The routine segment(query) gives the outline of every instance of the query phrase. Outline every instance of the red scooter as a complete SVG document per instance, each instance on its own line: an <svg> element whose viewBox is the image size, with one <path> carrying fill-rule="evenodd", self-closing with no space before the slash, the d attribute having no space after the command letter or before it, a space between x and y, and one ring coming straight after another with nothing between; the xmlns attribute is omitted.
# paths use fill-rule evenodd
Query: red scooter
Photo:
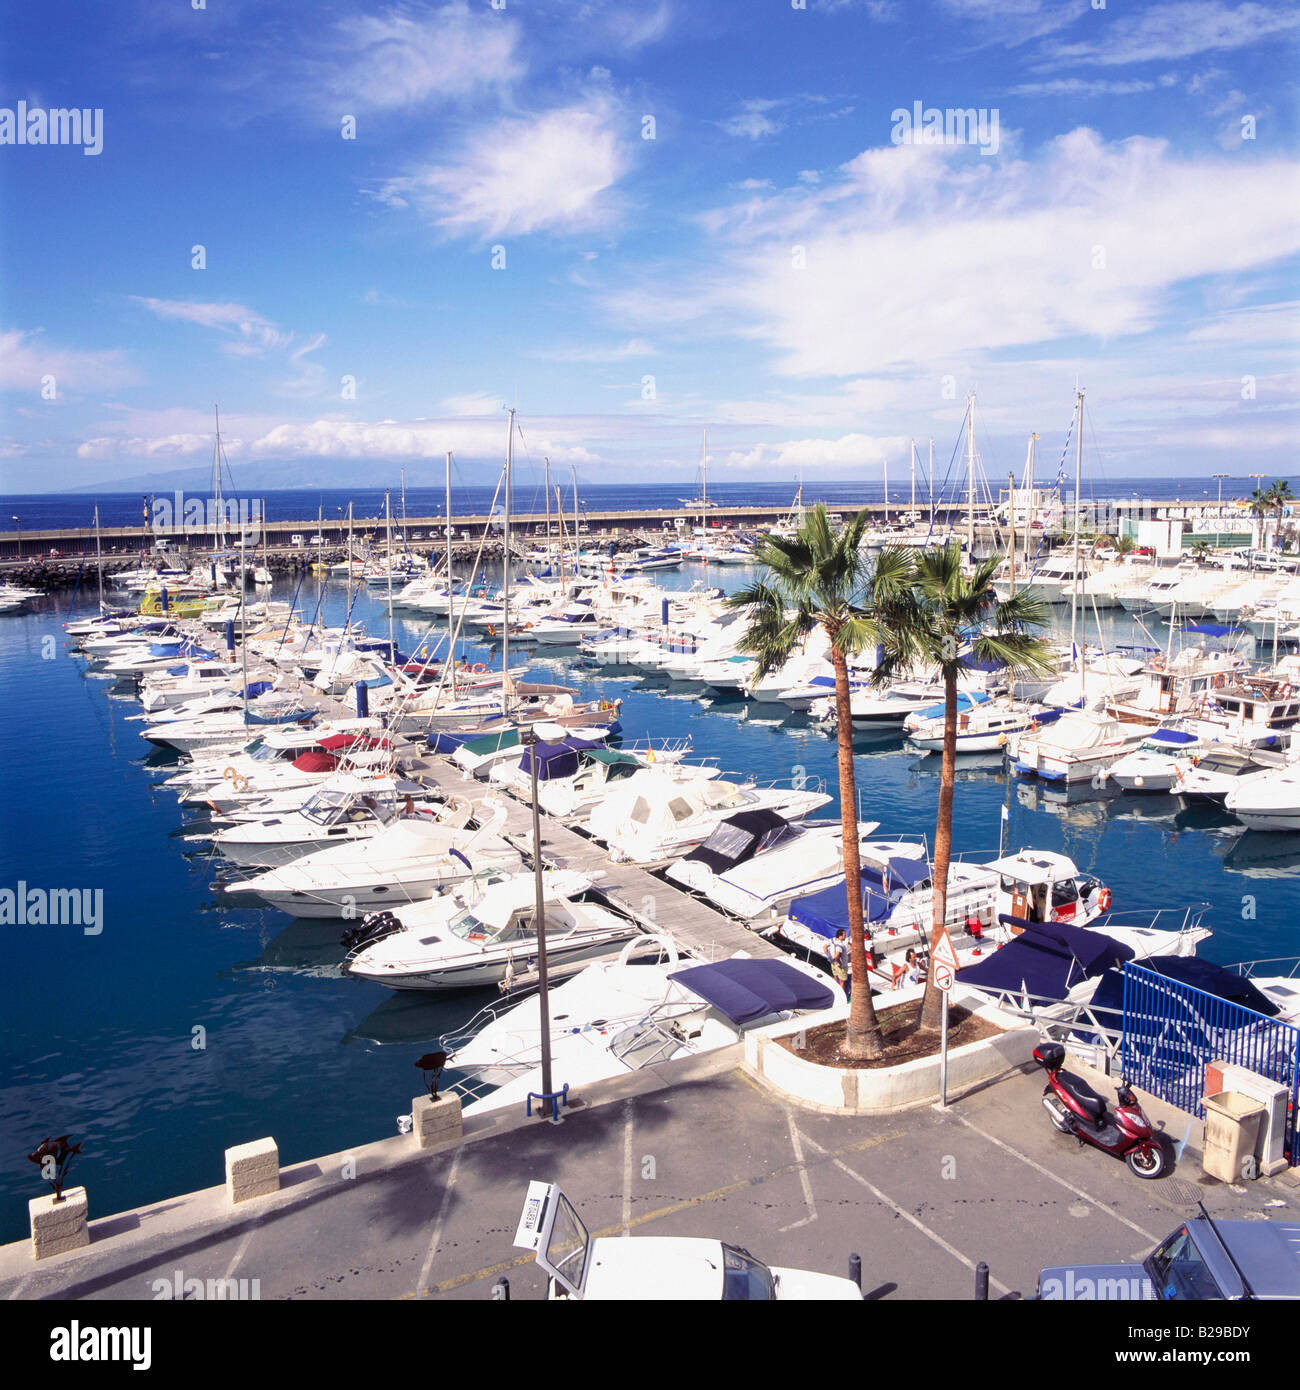
<svg viewBox="0 0 1300 1390"><path fill-rule="evenodd" d="M1165 1173L1168 1163L1167 1154L1126 1080L1119 1082L1114 1112L1108 1109L1106 1101L1080 1078L1062 1070L1065 1059L1065 1047L1060 1043L1044 1042L1034 1049L1033 1058L1047 1071L1048 1081L1041 1100L1054 1127L1125 1161L1133 1173L1144 1179L1157 1179Z"/></svg>

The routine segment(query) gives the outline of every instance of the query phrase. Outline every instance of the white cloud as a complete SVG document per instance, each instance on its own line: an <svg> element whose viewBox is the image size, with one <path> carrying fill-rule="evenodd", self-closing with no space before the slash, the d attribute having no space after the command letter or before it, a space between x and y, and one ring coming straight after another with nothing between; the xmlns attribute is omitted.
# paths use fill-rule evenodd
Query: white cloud
<svg viewBox="0 0 1300 1390"><path fill-rule="evenodd" d="M767 135L778 133L784 126L784 122L773 117L770 113L783 104L775 100L753 99L744 102L737 113L717 123L724 132L731 135L755 140Z"/></svg>
<svg viewBox="0 0 1300 1390"><path fill-rule="evenodd" d="M803 471L839 470L880 466L892 457L897 460L905 458L909 451L909 440L901 437L874 437L859 432L832 439L809 438L761 444L747 450L732 451L722 458L722 466L738 470Z"/></svg>
<svg viewBox="0 0 1300 1390"><path fill-rule="evenodd" d="M1096 28L1094 36L1085 41L1057 45L1049 52L1052 65L1080 62L1108 66L1179 59L1206 52L1233 50L1252 46L1262 40L1300 27L1300 12L1293 6L1260 4L1251 0L1234 6L1219 0L1173 0L1169 3L1150 4L1135 14L1122 16Z"/></svg>
<svg viewBox="0 0 1300 1390"><path fill-rule="evenodd" d="M31 393L35 397L39 397L45 376L53 377L55 390L60 397L69 389L79 391L108 388L135 383L139 378L121 350L85 351L53 345L46 342L42 334L15 330L0 331L0 390Z"/></svg>
<svg viewBox="0 0 1300 1390"><path fill-rule="evenodd" d="M1145 80L1123 80L1063 78L1019 84L1009 88L1009 95L1017 96L1078 97L1115 96L1132 95L1153 90L1156 84Z"/></svg>
<svg viewBox="0 0 1300 1390"><path fill-rule="evenodd" d="M231 302L219 303L165 300L132 295L133 301L142 305L160 319L181 321L235 335L222 345L223 351L236 356L259 356L271 350L288 346L293 335L246 306Z"/></svg>
<svg viewBox="0 0 1300 1390"><path fill-rule="evenodd" d="M487 392L478 392L447 397L440 402L442 409L452 416L473 417L496 415L502 411L503 403L500 398Z"/></svg>
<svg viewBox="0 0 1300 1390"><path fill-rule="evenodd" d="M529 355L548 360L562 362L603 364L657 355L656 350L646 339L634 338L612 347L561 347L537 350Z"/></svg>
<svg viewBox="0 0 1300 1390"><path fill-rule="evenodd" d="M315 61L312 84L302 94L314 107L326 107L334 120L340 112L413 108L445 103L470 96L482 89L507 86L522 76L525 68L518 55L519 27L511 17L485 7L473 13L463 0L455 0L439 8L394 7L375 14L355 14L340 21L326 40L327 53Z"/></svg>
<svg viewBox="0 0 1300 1390"><path fill-rule="evenodd" d="M703 324L767 345L784 375L841 378L910 368L935 382L967 354L986 361L990 352L1084 338L1090 345L1157 329L1172 310L1173 291L1188 282L1255 272L1300 251L1300 226L1295 219L1297 165L1285 160L1175 159L1164 142L1135 137L1112 145L1082 127L1050 143L1036 161L988 161L954 147L892 146L865 152L820 187L754 198L703 220L712 252L696 277L665 287L660 281L611 298L606 308L636 326ZM803 247L803 269L791 252Z"/></svg>
<svg viewBox="0 0 1300 1390"><path fill-rule="evenodd" d="M389 180L375 196L394 207L414 206L430 221L452 235L472 235L484 238L527 234L537 231L571 232L601 227L614 220L618 209L610 191L628 168L629 157L618 137L616 108L606 96L533 117L504 120L470 138L454 159L422 167L405 176Z"/></svg>

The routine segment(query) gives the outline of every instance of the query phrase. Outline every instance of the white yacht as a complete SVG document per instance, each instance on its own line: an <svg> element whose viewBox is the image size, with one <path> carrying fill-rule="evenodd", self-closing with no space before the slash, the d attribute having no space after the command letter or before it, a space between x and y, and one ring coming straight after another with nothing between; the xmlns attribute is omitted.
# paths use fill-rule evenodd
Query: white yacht
<svg viewBox="0 0 1300 1390"><path fill-rule="evenodd" d="M1250 829L1272 831L1300 831L1300 762L1292 762L1261 777L1242 778L1238 785L1228 792L1224 800L1225 809Z"/></svg>
<svg viewBox="0 0 1300 1390"><path fill-rule="evenodd" d="M1052 781L1074 782L1089 781L1107 769L1145 737L1149 731L1145 725L1125 723L1104 714L1070 713L1044 728L1026 730L1011 736L1006 747L1017 771Z"/></svg>
<svg viewBox="0 0 1300 1390"><path fill-rule="evenodd" d="M794 898L817 892L843 878L843 836L840 822L793 822L772 810L742 811L722 821L702 844L667 868L666 877L707 899L725 912L747 920L784 912ZM878 822L858 822L859 841L866 841L878 828Z"/></svg>
<svg viewBox="0 0 1300 1390"><path fill-rule="evenodd" d="M351 951L343 967L344 973L400 990L449 990L497 985L509 990L534 981L537 968L538 944L535 876L530 873L492 875L486 883L470 879L456 891L368 918L344 938ZM637 924L591 894L593 879L571 871L546 871L543 882L548 978L558 979L597 959L616 954L626 942L643 934Z"/></svg>
<svg viewBox="0 0 1300 1390"><path fill-rule="evenodd" d="M319 851L293 863L226 886L227 895L236 900L258 900L298 917L342 917L417 901L487 869L520 869L520 853L497 836L505 820L505 807L499 807L479 829L460 828L412 818L401 818L366 840Z"/></svg>
<svg viewBox="0 0 1300 1390"><path fill-rule="evenodd" d="M705 1053L737 1043L749 1029L795 1017L805 1018L810 1026L844 1015L844 993L822 970L795 960L733 958L706 965L682 965L670 938L658 938L666 963L631 963L632 951L645 949L644 939L630 941L616 962L592 965L549 993L552 1083L557 1091L640 1071L655 1064ZM535 995L504 1012L498 1007L474 1020L460 1037L442 1039L450 1069L462 1075L455 1087L475 1099L464 1110L469 1115L524 1103L530 1093L540 1092L540 1003Z"/></svg>
<svg viewBox="0 0 1300 1390"><path fill-rule="evenodd" d="M830 801L818 781L787 787L746 784L682 774L676 765L654 766L621 781L591 812L586 824L590 835L608 845L621 859L649 864L680 855L702 842L722 820L742 810L774 809L792 820L803 819Z"/></svg>

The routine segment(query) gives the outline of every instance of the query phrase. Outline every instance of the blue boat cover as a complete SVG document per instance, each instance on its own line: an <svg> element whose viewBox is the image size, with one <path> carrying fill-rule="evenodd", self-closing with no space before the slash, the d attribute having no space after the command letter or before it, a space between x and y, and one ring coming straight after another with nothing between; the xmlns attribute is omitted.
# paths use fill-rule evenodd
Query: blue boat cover
<svg viewBox="0 0 1300 1390"><path fill-rule="evenodd" d="M456 734L448 732L438 732L429 736L428 741L428 746L431 752L448 755L454 752L474 736L470 734Z"/></svg>
<svg viewBox="0 0 1300 1390"><path fill-rule="evenodd" d="M1183 626L1181 631L1196 633L1218 637L1240 634L1243 630L1238 627L1227 625L1203 623Z"/></svg>
<svg viewBox="0 0 1300 1390"><path fill-rule="evenodd" d="M268 681L251 682L245 691L248 699L255 699L271 690L273 687L272 683Z"/></svg>
<svg viewBox="0 0 1300 1390"><path fill-rule="evenodd" d="M744 1024L781 1011L830 1008L836 998L832 989L786 962L775 960L729 959L711 964L700 965L677 971L671 977L718 1009L735 1024Z"/></svg>
<svg viewBox="0 0 1300 1390"><path fill-rule="evenodd" d="M1141 962L1142 967L1155 973L1269 1017L1277 1016L1280 1008L1246 978L1233 971L1194 956L1190 957L1150 957ZM1093 997L1093 1005L1122 1011L1124 996L1123 972L1119 970L1108 970L1103 976Z"/></svg>
<svg viewBox="0 0 1300 1390"><path fill-rule="evenodd" d="M1198 736L1190 731L1170 729L1157 729L1151 736L1153 741L1182 745L1196 741Z"/></svg>
<svg viewBox="0 0 1300 1390"><path fill-rule="evenodd" d="M577 772L580 764L579 754L582 750L602 747L599 742L573 737L550 743L536 743L525 748L518 766L523 773L531 775L534 756L537 762L537 774L539 782L571 776Z"/></svg>
<svg viewBox="0 0 1300 1390"><path fill-rule="evenodd" d="M871 867L863 867L860 876L864 921L868 924L886 921L905 892L929 880L930 868L924 861L894 858L885 873ZM849 928L846 881L842 879L830 887L794 901L790 909L790 918L821 936L833 938L837 930Z"/></svg>
<svg viewBox="0 0 1300 1390"><path fill-rule="evenodd" d="M1102 975L1108 968L1133 957L1133 949L1095 929L1073 927L1059 923L1041 924L1000 913L999 922L1024 929L1023 934L985 958L961 969L959 982L990 991L1028 991L1031 995L1060 1000L1080 981Z"/></svg>

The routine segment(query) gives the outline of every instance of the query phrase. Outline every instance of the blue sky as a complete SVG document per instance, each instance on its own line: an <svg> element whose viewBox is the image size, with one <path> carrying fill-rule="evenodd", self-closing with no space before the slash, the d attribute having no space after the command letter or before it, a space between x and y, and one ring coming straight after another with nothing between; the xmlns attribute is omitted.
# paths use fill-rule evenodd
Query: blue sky
<svg viewBox="0 0 1300 1390"><path fill-rule="evenodd" d="M946 461L973 389L981 462L995 478L1022 467L1029 432L1040 433L1040 475L1053 473L1079 382L1086 390L1092 465L1107 476L1295 473L1300 240L1295 6L1275 0L598 0L467 0L389 5L227 0L46 4L7 14L0 108L102 108L102 148L0 143L0 378L2 485L12 493L69 487L194 466L210 456L212 404L219 401L235 479L253 485L279 462L350 461L369 486L436 466L454 449L462 477L496 466L504 447L503 403L517 405L529 459L576 467L587 482L694 478L706 426L711 477L780 479L904 475L912 438ZM932 142L898 115L921 110L978 112L985 124Z"/></svg>

